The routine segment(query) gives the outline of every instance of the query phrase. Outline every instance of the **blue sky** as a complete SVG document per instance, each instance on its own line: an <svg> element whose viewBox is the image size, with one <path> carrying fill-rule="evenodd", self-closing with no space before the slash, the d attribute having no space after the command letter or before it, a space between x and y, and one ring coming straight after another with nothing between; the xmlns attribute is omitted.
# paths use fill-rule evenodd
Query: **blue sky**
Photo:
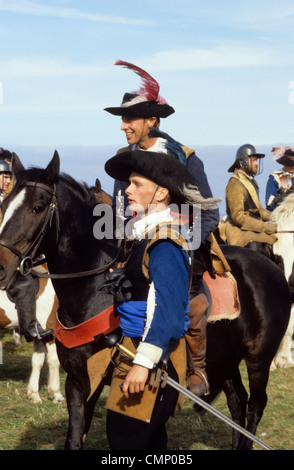
<svg viewBox="0 0 294 470"><path fill-rule="evenodd" d="M58 149L64 146L112 146L116 148L125 144L125 139L120 129L120 119L105 112L102 108L120 104L124 92L137 90L140 84L139 77L130 71L113 65L117 59L129 61L145 69L159 81L161 94L176 110L175 114L162 121L162 129L189 146L222 145L239 146L247 142L260 146L267 145L294 144L294 5L292 1L252 0L241 1L211 0L130 0L123 2L116 0L31 0L0 0L0 80L2 87L2 103L0 107L0 146L13 149L22 146L47 146Z"/></svg>

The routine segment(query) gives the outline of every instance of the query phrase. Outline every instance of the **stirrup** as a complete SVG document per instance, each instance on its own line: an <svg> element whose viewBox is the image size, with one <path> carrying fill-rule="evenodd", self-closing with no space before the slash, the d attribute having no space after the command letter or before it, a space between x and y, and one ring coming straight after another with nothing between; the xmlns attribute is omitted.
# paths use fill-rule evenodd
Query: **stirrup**
<svg viewBox="0 0 294 470"><path fill-rule="evenodd" d="M202 382L204 385L205 390L203 394L205 396L209 394L210 392L209 388L209 384L206 376L200 369L196 369L190 373L188 377L188 381L191 376L196 376L200 377ZM201 385L200 383L199 386Z"/></svg>
<svg viewBox="0 0 294 470"><path fill-rule="evenodd" d="M44 341L52 339L49 337L52 336L54 331L53 329L44 330L41 326L37 321L33 321L29 326L26 334L24 335L27 342L44 340Z"/></svg>

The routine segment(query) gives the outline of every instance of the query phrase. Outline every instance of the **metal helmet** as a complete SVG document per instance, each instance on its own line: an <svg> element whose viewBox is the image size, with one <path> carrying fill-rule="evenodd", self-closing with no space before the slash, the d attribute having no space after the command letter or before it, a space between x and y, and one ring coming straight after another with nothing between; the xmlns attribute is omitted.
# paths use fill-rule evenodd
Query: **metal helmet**
<svg viewBox="0 0 294 470"><path fill-rule="evenodd" d="M256 149L253 145L249 144L244 144L237 150L234 164L228 169L228 172L234 172L235 169L243 169L244 171L248 171L249 165L249 158L251 157L255 157L259 159L264 158L265 154L258 153L257 154ZM262 173L261 172L260 167L257 173L258 174Z"/></svg>
<svg viewBox="0 0 294 470"><path fill-rule="evenodd" d="M2 160L0 160L0 173L8 173L12 174L12 172L10 166L6 161Z"/></svg>

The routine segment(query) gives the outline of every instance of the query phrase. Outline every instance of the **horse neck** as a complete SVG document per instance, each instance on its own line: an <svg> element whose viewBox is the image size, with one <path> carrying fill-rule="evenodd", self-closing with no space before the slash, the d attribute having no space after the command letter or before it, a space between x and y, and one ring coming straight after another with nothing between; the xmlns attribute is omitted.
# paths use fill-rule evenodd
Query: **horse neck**
<svg viewBox="0 0 294 470"><path fill-rule="evenodd" d="M69 191L62 191L60 195L58 190L58 198L60 231L57 245L49 244L44 250L50 273L55 274L68 274L92 270L105 265L114 258L117 249L114 242L105 240L97 240L93 234L94 219L93 214L93 208L88 201L84 201ZM77 279L73 278L63 279L53 279L53 284L59 300L59 317L62 323L68 327L86 320L110 305L112 298L98 290L98 286L103 283L105 274L103 271L100 275L86 276ZM51 242L54 235L54 226L50 232Z"/></svg>

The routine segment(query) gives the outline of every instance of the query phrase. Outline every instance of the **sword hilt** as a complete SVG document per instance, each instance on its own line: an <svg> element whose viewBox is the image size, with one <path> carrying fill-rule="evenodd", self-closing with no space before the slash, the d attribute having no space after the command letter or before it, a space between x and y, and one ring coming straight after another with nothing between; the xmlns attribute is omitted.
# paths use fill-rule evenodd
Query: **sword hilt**
<svg viewBox="0 0 294 470"><path fill-rule="evenodd" d="M134 353L124 346L119 343L119 336L115 335L109 335L105 336L105 342L107 347L110 348L116 347L118 350L122 352L126 355L131 359L134 359L135 357L135 353Z"/></svg>

